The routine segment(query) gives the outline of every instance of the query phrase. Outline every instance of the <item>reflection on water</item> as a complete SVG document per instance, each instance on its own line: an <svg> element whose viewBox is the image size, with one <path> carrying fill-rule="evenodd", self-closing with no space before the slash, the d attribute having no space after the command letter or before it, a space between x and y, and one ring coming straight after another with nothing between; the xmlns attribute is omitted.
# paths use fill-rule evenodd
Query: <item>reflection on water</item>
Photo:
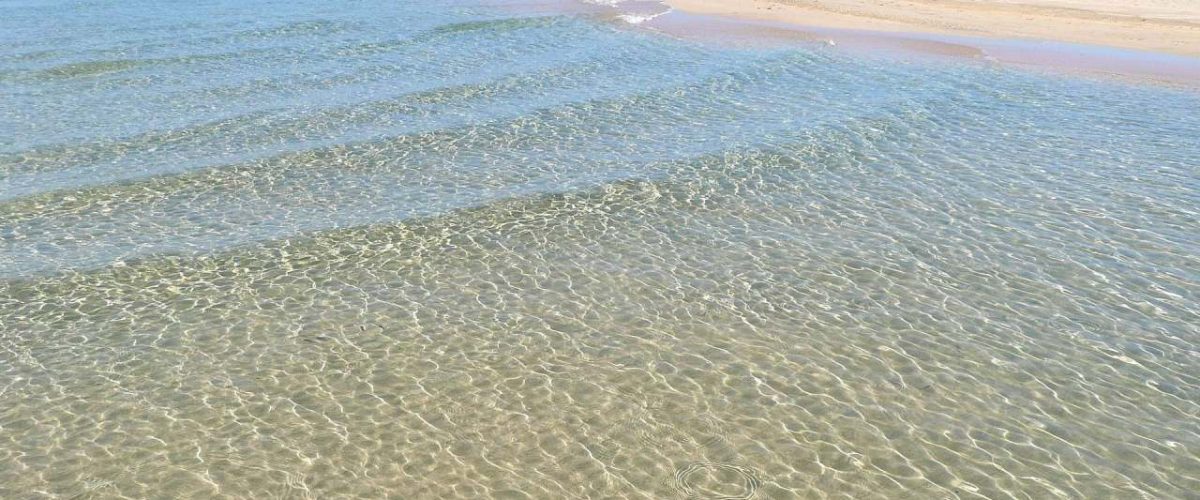
<svg viewBox="0 0 1200 500"><path fill-rule="evenodd" d="M1197 294L1200 290L1198 96L1164 90L1045 78L973 66L882 64L809 49L732 50L672 41L603 21L557 15L524 17L463 4L244 5L220 3L167 7L96 2L72 8L33 0L16 3L1 26L0 173L0 493L1 497L352 496L550 498L1190 498L1200 489Z"/></svg>

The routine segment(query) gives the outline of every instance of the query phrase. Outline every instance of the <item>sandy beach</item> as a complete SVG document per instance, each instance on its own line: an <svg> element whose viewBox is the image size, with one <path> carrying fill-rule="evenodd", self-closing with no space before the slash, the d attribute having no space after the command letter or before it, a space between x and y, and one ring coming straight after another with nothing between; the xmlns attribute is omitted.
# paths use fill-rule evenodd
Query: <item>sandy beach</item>
<svg viewBox="0 0 1200 500"><path fill-rule="evenodd" d="M990 0L984 1L950 0L667 0L672 7L690 12L831 28L900 32L917 32L986 37L1059 41L1157 52L1189 56L1200 56L1200 2L1184 0L1143 0L1132 2L1109 0L1036 0L1022 1Z"/></svg>

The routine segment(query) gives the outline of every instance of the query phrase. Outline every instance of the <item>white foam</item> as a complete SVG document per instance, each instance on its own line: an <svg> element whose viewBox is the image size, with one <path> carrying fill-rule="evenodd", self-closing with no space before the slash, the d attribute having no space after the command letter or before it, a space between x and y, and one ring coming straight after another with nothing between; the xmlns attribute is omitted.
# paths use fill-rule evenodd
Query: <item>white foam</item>
<svg viewBox="0 0 1200 500"><path fill-rule="evenodd" d="M616 17L630 24L639 24L651 20L672 11L669 9L664 11L652 14L621 14Z"/></svg>

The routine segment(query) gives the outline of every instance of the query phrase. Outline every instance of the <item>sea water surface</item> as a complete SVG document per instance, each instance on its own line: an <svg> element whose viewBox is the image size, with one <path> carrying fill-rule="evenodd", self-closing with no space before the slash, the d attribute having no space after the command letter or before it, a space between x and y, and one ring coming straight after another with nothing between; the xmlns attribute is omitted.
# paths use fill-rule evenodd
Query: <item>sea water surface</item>
<svg viewBox="0 0 1200 500"><path fill-rule="evenodd" d="M442 1L283 2L216 0L193 2L4 0L0 21L0 498L383 498L859 498L1196 499L1200 483L1200 94L1150 86L1041 75L971 62L908 62L856 56L817 46L733 46L680 40L632 26L620 18L537 7Z"/></svg>

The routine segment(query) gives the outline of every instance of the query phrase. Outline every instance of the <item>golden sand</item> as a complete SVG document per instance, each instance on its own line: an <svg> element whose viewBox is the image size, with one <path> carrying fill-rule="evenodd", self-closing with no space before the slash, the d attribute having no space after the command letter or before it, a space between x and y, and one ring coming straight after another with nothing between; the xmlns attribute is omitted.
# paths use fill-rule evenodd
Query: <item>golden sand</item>
<svg viewBox="0 0 1200 500"><path fill-rule="evenodd" d="M684 11L834 28L947 34L1007 38L1039 39L1142 50L1200 57L1200 2L1188 0L1030 0L1026 1L908 0L667 0L670 5Z"/></svg>

